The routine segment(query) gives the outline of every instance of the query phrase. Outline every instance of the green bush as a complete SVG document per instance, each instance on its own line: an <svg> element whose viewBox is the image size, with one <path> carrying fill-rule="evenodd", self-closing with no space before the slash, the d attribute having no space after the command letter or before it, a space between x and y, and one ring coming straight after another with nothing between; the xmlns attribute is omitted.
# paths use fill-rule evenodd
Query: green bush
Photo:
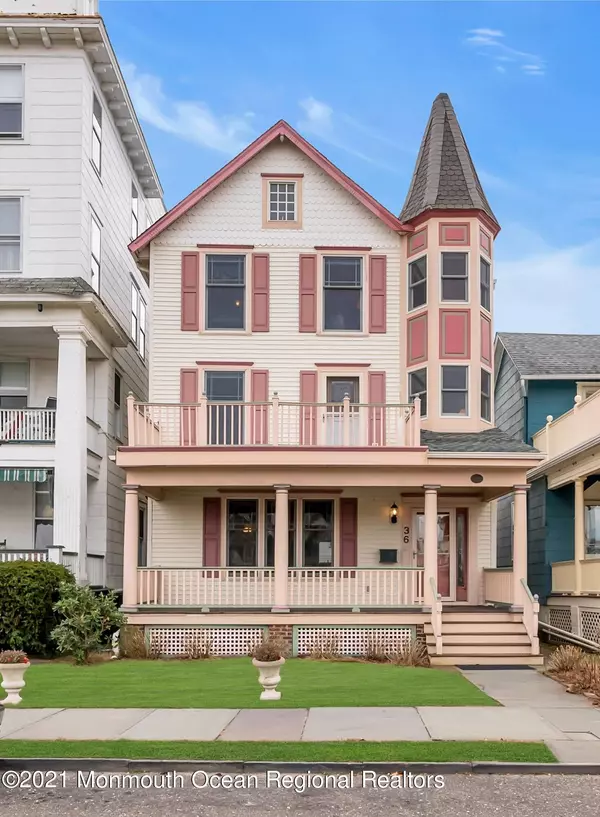
<svg viewBox="0 0 600 817"><path fill-rule="evenodd" d="M74 576L62 565L46 562L15 561L0 564L0 649L22 650L29 654L49 654L55 650L55 646L49 636L60 619L52 609L59 596L59 587L61 583L74 583Z"/></svg>
<svg viewBox="0 0 600 817"><path fill-rule="evenodd" d="M77 664L83 664L88 662L91 654L108 645L113 631L125 623L125 616L118 611L116 593L97 594L88 586L78 586L71 583L63 583L60 587L59 599L54 606L54 610L61 616L61 621L51 634L52 639L57 643L59 652L73 656Z"/></svg>

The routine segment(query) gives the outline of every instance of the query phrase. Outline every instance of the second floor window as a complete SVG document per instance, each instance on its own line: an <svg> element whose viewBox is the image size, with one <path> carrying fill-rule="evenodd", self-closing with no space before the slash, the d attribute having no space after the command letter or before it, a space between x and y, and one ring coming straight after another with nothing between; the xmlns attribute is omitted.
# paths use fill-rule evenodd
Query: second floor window
<svg viewBox="0 0 600 817"><path fill-rule="evenodd" d="M98 98L94 93L93 100L92 133L92 162L98 174L101 174L102 144L102 108Z"/></svg>
<svg viewBox="0 0 600 817"><path fill-rule="evenodd" d="M22 220L21 216L22 202L20 198L0 198L0 272L21 272L21 237L22 231L21 226Z"/></svg>
<svg viewBox="0 0 600 817"><path fill-rule="evenodd" d="M131 236L132 240L138 237L139 233L139 195L136 186L132 182L131 203Z"/></svg>
<svg viewBox="0 0 600 817"><path fill-rule="evenodd" d="M441 410L442 415L468 415L468 366L453 366L442 366L442 390L441 397L442 401Z"/></svg>
<svg viewBox="0 0 600 817"><path fill-rule="evenodd" d="M28 364L24 362L4 362L0 364L0 408L5 409L18 409L27 407L28 397L29 371Z"/></svg>
<svg viewBox="0 0 600 817"><path fill-rule="evenodd" d="M208 255L206 261L206 329L245 329L245 256L229 255Z"/></svg>
<svg viewBox="0 0 600 817"><path fill-rule="evenodd" d="M487 421L491 421L491 375L487 370L483 369L481 371L481 418Z"/></svg>
<svg viewBox="0 0 600 817"><path fill-rule="evenodd" d="M136 284L132 282L131 309L131 337L141 357L145 360L146 340L146 304Z"/></svg>
<svg viewBox="0 0 600 817"><path fill-rule="evenodd" d="M91 278L91 283L94 289L99 293L99 286L101 267L101 226L99 221L92 211L91 218L91 234L90 245L91 249L90 256Z"/></svg>
<svg viewBox="0 0 600 817"><path fill-rule="evenodd" d="M113 419L114 435L118 440L122 439L122 379L118 372L115 371L114 376L113 401Z"/></svg>
<svg viewBox="0 0 600 817"><path fill-rule="evenodd" d="M446 253L442 253L442 259L441 282L442 288L441 301L458 301L465 302L469 300L468 293L468 257L466 253L458 252L450 252Z"/></svg>
<svg viewBox="0 0 600 817"><path fill-rule="evenodd" d="M427 368L423 368L418 370L414 371L409 374L409 398L411 402L417 397L419 397L421 401L421 416L427 416Z"/></svg>
<svg viewBox="0 0 600 817"><path fill-rule="evenodd" d="M349 257L325 257L324 262L324 269L323 326L324 330L343 331L360 331L362 327L361 315L362 311L362 259Z"/></svg>
<svg viewBox="0 0 600 817"><path fill-rule="evenodd" d="M426 304L427 298L427 256L423 256L409 264L409 310L417 308Z"/></svg>
<svg viewBox="0 0 600 817"><path fill-rule="evenodd" d="M269 182L269 221L296 221L296 184L293 182Z"/></svg>
<svg viewBox="0 0 600 817"><path fill-rule="evenodd" d="M0 65L0 139L17 139L23 137L23 71L22 66L8 65Z"/></svg>
<svg viewBox="0 0 600 817"><path fill-rule="evenodd" d="M490 312L491 300L491 285L490 264L485 259L481 258L480 261L480 282L481 306Z"/></svg>

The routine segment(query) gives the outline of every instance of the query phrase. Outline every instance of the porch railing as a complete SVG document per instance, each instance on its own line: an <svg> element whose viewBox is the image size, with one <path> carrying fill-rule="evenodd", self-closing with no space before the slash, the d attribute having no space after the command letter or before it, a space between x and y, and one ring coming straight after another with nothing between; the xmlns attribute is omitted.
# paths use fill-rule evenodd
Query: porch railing
<svg viewBox="0 0 600 817"><path fill-rule="evenodd" d="M62 564L75 575L79 575L79 554L72 552L65 552L62 548L54 547L47 549L13 549L0 547L0 563L20 561L45 562L54 562ZM103 555L89 554L80 558L86 558L87 580L90 585L105 586L105 560Z"/></svg>
<svg viewBox="0 0 600 817"><path fill-rule="evenodd" d="M185 568L152 568L138 568L138 605L213 607L272 607L274 602L274 568L231 568L227 567ZM423 570L419 568L398 568L392 569L351 567L347 568L292 568L288 570L288 603L295 607L400 607L421 604L423 600Z"/></svg>
<svg viewBox="0 0 600 817"><path fill-rule="evenodd" d="M483 572L484 574L484 600L489 603L513 604L513 573L512 568L485 568Z"/></svg>
<svg viewBox="0 0 600 817"><path fill-rule="evenodd" d="M334 447L411 447L420 445L420 400L407 404L378 404L374 403L352 404L347 397L342 403L306 403L281 401L275 396L271 401L226 403L210 402L203 398L199 403L181 404L151 403L136 403L132 397L128 398L129 445L141 447L181 446L185 447L206 446L234 447L239 446Z"/></svg>
<svg viewBox="0 0 600 817"><path fill-rule="evenodd" d="M4 562L23 561L43 562L48 561L48 554L46 550L32 550L34 549L17 550L0 548L0 563Z"/></svg>
<svg viewBox="0 0 600 817"><path fill-rule="evenodd" d="M33 408L29 409L0 409L0 443L35 443L40 442L49 443L55 441L55 419L56 413L55 409Z"/></svg>

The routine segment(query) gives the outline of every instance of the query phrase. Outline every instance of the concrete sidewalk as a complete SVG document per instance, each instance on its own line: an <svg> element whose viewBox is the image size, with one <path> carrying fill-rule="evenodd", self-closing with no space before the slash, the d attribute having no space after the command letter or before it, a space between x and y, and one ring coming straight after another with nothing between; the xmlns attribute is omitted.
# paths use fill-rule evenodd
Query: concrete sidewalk
<svg viewBox="0 0 600 817"><path fill-rule="evenodd" d="M567 694L560 685L533 670L464 670L466 677L505 706L501 707L430 707L269 709L7 709L0 731L0 739L47 740L107 740L280 741L319 741L364 740L374 741L485 740L545 741L561 762L600 762L600 712L583 697Z"/></svg>

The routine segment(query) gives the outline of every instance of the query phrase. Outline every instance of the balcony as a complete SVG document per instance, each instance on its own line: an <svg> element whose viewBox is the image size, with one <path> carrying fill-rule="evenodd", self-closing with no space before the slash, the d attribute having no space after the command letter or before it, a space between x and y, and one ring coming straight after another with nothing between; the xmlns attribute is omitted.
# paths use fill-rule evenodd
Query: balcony
<svg viewBox="0 0 600 817"><path fill-rule="evenodd" d="M228 449L241 447L284 448L391 448L418 447L420 443L420 405L418 400L410 404L353 404L347 398L341 403L307 403L279 401L277 397L268 402L214 403L205 400L192 404L138 403L130 397L128 403L129 447L146 448L192 448L209 446Z"/></svg>
<svg viewBox="0 0 600 817"><path fill-rule="evenodd" d="M600 558L594 557L581 559L577 563L575 560L552 563L552 593L559 595L589 594L596 595L600 592ZM579 569L579 577L576 575Z"/></svg>
<svg viewBox="0 0 600 817"><path fill-rule="evenodd" d="M0 409L0 444L11 443L55 443L55 420L56 410L43 408L27 408L25 409Z"/></svg>
<svg viewBox="0 0 600 817"><path fill-rule="evenodd" d="M534 447L546 454L546 460L552 460L558 458L576 449L583 449L589 446L600 444L600 391L596 391L591 397L583 401L577 398L573 409L550 421L532 437Z"/></svg>
<svg viewBox="0 0 600 817"><path fill-rule="evenodd" d="M270 568L138 568L138 607L171 606L217 608L272 608L274 601L275 571ZM423 569L410 567L386 568L292 568L288 570L288 598L291 608L371 608L375 607L392 608L417 606L423 603Z"/></svg>

